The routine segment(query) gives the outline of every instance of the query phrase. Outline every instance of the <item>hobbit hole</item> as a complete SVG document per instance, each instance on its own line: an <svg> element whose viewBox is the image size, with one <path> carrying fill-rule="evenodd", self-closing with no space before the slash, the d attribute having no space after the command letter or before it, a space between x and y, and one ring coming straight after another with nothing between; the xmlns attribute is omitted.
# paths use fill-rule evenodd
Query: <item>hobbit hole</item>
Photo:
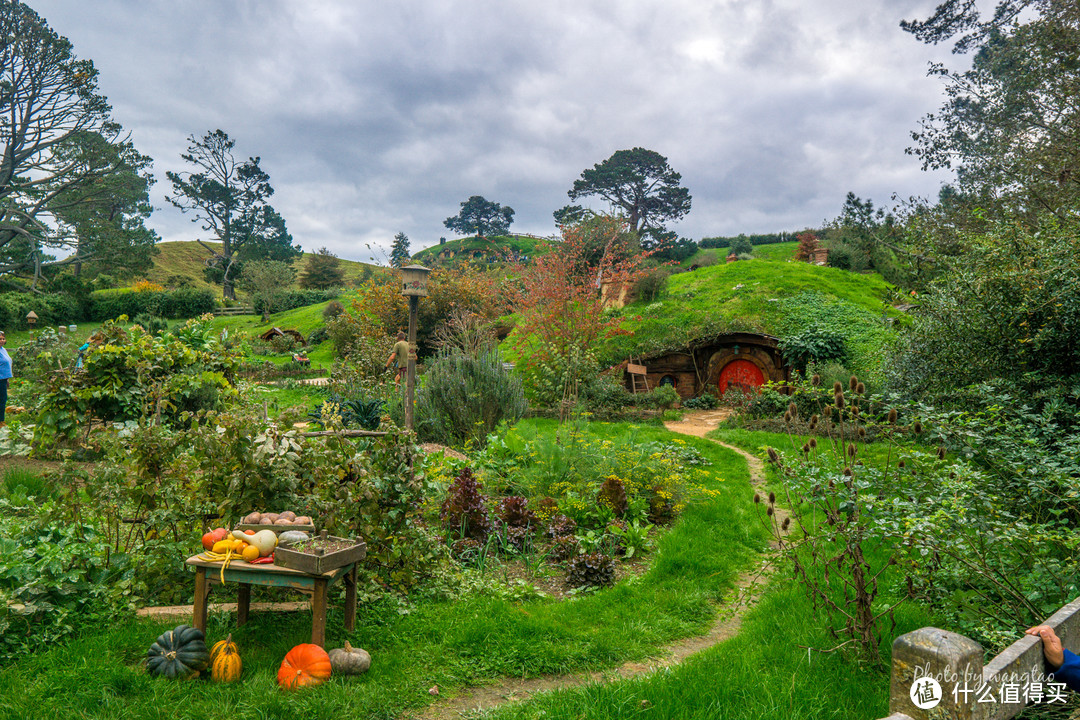
<svg viewBox="0 0 1080 720"><path fill-rule="evenodd" d="M705 392L722 394L730 388L756 389L766 382L780 382L790 379L790 370L779 348L779 340L773 336L751 333L733 333L694 343L689 347L644 359L639 362L646 370L644 379L649 390L665 385L673 387L684 400ZM630 373L624 375L625 386L632 391L633 387Z"/></svg>

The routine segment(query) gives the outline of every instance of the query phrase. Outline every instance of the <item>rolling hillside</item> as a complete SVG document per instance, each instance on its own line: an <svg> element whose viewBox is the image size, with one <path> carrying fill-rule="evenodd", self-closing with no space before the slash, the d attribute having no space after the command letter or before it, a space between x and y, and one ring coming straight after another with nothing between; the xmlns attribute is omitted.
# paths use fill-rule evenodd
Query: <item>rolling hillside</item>
<svg viewBox="0 0 1080 720"><path fill-rule="evenodd" d="M751 260L709 266L671 276L664 296L652 303L637 302L620 309L621 328L628 333L611 338L602 351L605 362L659 354L665 351L686 347L689 342L735 331L761 332L784 339L816 328L842 335L851 355L850 368L873 374L880 365L882 348L895 337L894 325L904 321L904 314L891 306L896 292L879 275L856 273L798 262Z"/></svg>
<svg viewBox="0 0 1080 720"><path fill-rule="evenodd" d="M203 267L209 253L197 242L162 242L157 245L160 252L154 259L154 266L146 275L146 279L168 287L176 286L181 280L186 281L195 287L210 288L220 295L220 286L207 282L203 275ZM367 273L386 269L364 263L341 259L341 265L345 270L346 285L353 285ZM300 275L311 253L304 253L304 257L295 261L294 266Z"/></svg>

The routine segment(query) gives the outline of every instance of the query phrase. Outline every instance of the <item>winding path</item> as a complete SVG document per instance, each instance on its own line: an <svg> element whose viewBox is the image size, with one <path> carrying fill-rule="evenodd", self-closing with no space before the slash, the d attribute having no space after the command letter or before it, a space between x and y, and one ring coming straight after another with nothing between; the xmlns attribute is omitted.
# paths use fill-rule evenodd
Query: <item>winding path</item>
<svg viewBox="0 0 1080 720"><path fill-rule="evenodd" d="M527 679L504 679L488 685L466 688L453 697L439 700L418 713L405 713L401 720L455 720L511 702L524 701L536 693L569 688L596 682L608 682L643 675L678 664L691 655L711 647L735 636L739 631L744 614L758 600L760 587L772 568L764 559L759 565L743 573L736 579L732 592L721 608L711 628L703 635L684 639L664 647L656 657L640 662L630 662L609 670L545 676ZM681 421L664 423L673 432L699 437L703 437L729 415L729 410L687 412ZM764 484L764 464L760 459L737 447L714 440L718 444L743 456L748 463L751 485L757 489Z"/></svg>

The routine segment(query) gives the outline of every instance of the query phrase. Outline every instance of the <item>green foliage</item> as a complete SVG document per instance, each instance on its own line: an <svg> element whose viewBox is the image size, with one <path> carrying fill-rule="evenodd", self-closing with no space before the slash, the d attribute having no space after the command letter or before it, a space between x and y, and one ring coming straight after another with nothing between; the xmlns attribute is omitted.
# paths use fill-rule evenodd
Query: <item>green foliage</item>
<svg viewBox="0 0 1080 720"><path fill-rule="evenodd" d="M718 401L716 397L710 393L706 392L698 396L688 399L682 401L682 407L686 409L703 410L715 409L718 405Z"/></svg>
<svg viewBox="0 0 1080 720"><path fill-rule="evenodd" d="M818 326L811 326L800 333L784 337L779 346L785 357L795 369L804 372L809 362L831 362L844 363L849 359L843 336L837 332Z"/></svg>
<svg viewBox="0 0 1080 720"><path fill-rule="evenodd" d="M937 278L920 297L912 325L889 364L890 384L909 395L925 395L995 378L1008 378L1018 382L1030 373L1040 376L1065 377L1080 374L1080 356L1074 350L1080 346L1080 241L1071 228L1048 222L1040 231L1031 233L1012 225L998 226L988 233L969 238L970 249L953 261L948 271Z"/></svg>
<svg viewBox="0 0 1080 720"><path fill-rule="evenodd" d="M526 408L525 396L519 379L503 367L502 362L496 350L483 350L474 357L458 352L443 352L431 362L417 393L415 417L417 434L424 440L459 446L469 443L481 445L500 422L516 423L522 416Z"/></svg>
<svg viewBox="0 0 1080 720"><path fill-rule="evenodd" d="M410 257L409 248L410 243L409 239L405 233L400 232L395 235L391 248L390 259L390 266L397 268L404 267L408 262Z"/></svg>
<svg viewBox="0 0 1080 720"><path fill-rule="evenodd" d="M133 318L133 323L141 327L147 334L158 335L168 330L168 322L163 318L148 314L143 314Z"/></svg>
<svg viewBox="0 0 1080 720"><path fill-rule="evenodd" d="M761 332L779 337L797 333L815 324L842 332L852 356L853 368L865 376L878 375L883 356L882 349L896 334L886 321L902 315L883 302L893 292L879 276L858 274L802 263L756 260L716 265L670 276L666 297L656 303L633 303L618 311L620 332L607 339L598 352L599 363L615 365L630 356L653 356L685 348L690 344L734 331Z"/></svg>
<svg viewBox="0 0 1080 720"><path fill-rule="evenodd" d="M567 584L576 588L592 588L608 586L614 583L615 573L615 566L613 558L600 552L589 552L571 557L567 563Z"/></svg>
<svg viewBox="0 0 1080 720"><path fill-rule="evenodd" d="M471 196L468 200L461 203L461 208L458 215L447 218L444 222L444 226L462 235L474 235L482 237L489 237L507 235L514 216L514 210L508 206L502 206L497 203L488 201L481 196Z"/></svg>
<svg viewBox="0 0 1080 720"><path fill-rule="evenodd" d="M345 283L345 272L340 259L326 248L322 247L314 254L309 257L299 278L299 284L302 289L309 290L323 290L343 287Z"/></svg>
<svg viewBox="0 0 1080 720"><path fill-rule="evenodd" d="M755 235L747 235L743 234L733 237L709 237L703 238L698 244L701 249L727 248L732 247L732 243L743 239L748 240L751 246L757 246L781 243L787 243L792 241L794 235L784 232L780 233Z"/></svg>
<svg viewBox="0 0 1080 720"><path fill-rule="evenodd" d="M234 370L236 359L207 338L207 319L189 321L175 334L149 335L138 325L126 330L109 322L103 327L104 341L87 352L82 369L76 373L72 367L45 378L35 433L35 442L43 446L59 439L74 438L79 429L94 420L117 421L134 420L155 416L166 420L178 418L182 412L217 408L224 398L234 393L226 378Z"/></svg>
<svg viewBox="0 0 1080 720"><path fill-rule="evenodd" d="M753 252L753 245L749 239L744 236L740 236L735 238L731 241L730 248L731 253L738 255L751 255Z"/></svg>
<svg viewBox="0 0 1080 720"><path fill-rule="evenodd" d="M259 166L260 158L254 157L239 163L233 154L235 142L221 129L207 132L201 140L189 135L187 152L180 157L195 169L179 173L170 171L165 172L173 187L169 201L184 212L192 212L196 219L213 229L221 245L215 249L208 245L204 246L212 254L207 269L216 273L222 284L225 298L235 300L234 285L246 260L269 260L290 263L302 254L300 246L294 246L283 219L268 202L274 191L269 182L269 176Z"/></svg>
<svg viewBox="0 0 1080 720"><path fill-rule="evenodd" d="M568 192L569 199L597 196L621 210L627 220L631 234L649 236L656 242L665 236L665 223L678 220L690 212L691 198L689 191L681 186L681 175L669 166L667 158L654 151L636 147L629 150L619 150L610 157L592 168L584 170Z"/></svg>
<svg viewBox="0 0 1080 720"><path fill-rule="evenodd" d="M196 317L213 311L216 305L213 295L209 290L194 288L182 288L170 291L151 291L133 292L129 289L95 290L90 296L89 317L94 320L99 321L114 319L124 315L133 317L144 314L150 314L171 319L180 318L186 319Z"/></svg>
<svg viewBox="0 0 1080 720"><path fill-rule="evenodd" d="M237 282L238 286L251 295L253 308L264 316L286 309L283 299L287 289L296 279L296 272L289 262L274 260L251 260L244 263Z"/></svg>
<svg viewBox="0 0 1080 720"><path fill-rule="evenodd" d="M333 395L323 402L310 414L311 420L328 428L358 428L373 431L379 427L381 420L381 416L386 404L384 400L376 398L367 398L362 396L348 397Z"/></svg>
<svg viewBox="0 0 1080 720"><path fill-rule="evenodd" d="M635 297L642 302L654 302L660 299L666 290L668 279L672 272L666 268L656 268L640 279L635 286L633 292Z"/></svg>
<svg viewBox="0 0 1080 720"><path fill-rule="evenodd" d="M642 408L660 410L672 408L680 402L680 397L674 387L668 385L664 385L653 389L649 392L631 396L635 405Z"/></svg>
<svg viewBox="0 0 1080 720"><path fill-rule="evenodd" d="M85 309L79 306L71 295L63 294L32 295L28 293L8 292L0 295L0 326L10 329L31 327L26 320L26 315L31 311L38 315L37 327L51 324L57 325L80 321L85 317Z"/></svg>

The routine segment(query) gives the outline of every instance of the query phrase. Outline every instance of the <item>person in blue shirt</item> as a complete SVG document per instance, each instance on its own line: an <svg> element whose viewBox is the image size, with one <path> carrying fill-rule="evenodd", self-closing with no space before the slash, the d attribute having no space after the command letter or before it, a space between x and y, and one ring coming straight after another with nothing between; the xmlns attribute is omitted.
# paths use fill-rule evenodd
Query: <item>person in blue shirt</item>
<svg viewBox="0 0 1080 720"><path fill-rule="evenodd" d="M1068 650L1063 648L1061 641L1052 627L1048 625L1040 625L1025 630L1026 634L1042 638L1044 657L1050 670L1053 674L1055 682L1062 682L1070 689L1074 691L1080 690L1080 657Z"/></svg>
<svg viewBox="0 0 1080 720"><path fill-rule="evenodd" d="M6 337L4 332L0 331L0 424L4 424L8 395L8 381L13 377L12 366L12 361L4 346L6 343Z"/></svg>

